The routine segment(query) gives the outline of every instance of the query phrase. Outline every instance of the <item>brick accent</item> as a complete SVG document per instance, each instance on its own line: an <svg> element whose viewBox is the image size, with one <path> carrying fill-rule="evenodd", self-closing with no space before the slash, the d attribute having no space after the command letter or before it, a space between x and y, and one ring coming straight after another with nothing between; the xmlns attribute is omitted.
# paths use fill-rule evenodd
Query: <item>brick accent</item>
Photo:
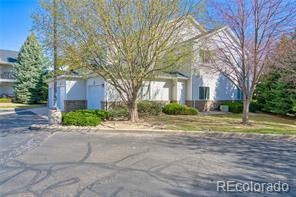
<svg viewBox="0 0 296 197"><path fill-rule="evenodd" d="M87 107L87 100L64 100L64 111L66 112L73 111L81 109L86 109Z"/></svg>
<svg viewBox="0 0 296 197"><path fill-rule="evenodd" d="M117 106L121 106L125 105L125 103L121 101L116 101L108 102L102 101L101 104L101 108L105 110L109 110L107 109Z"/></svg>
<svg viewBox="0 0 296 197"><path fill-rule="evenodd" d="M199 110L200 111L205 111L218 110L220 105L224 102L226 102L226 100L221 100L217 101L211 100L186 100L185 105L190 106L188 107L193 107ZM103 107L103 109L106 109L111 108L115 106L126 105L122 102L114 101L110 102L101 102L101 104ZM163 105L163 106L169 103L177 103L177 101L169 100L171 101L154 101L160 103Z"/></svg>
<svg viewBox="0 0 296 197"><path fill-rule="evenodd" d="M220 100L216 101L212 100L187 100L186 103L187 106L196 108L197 109L200 111L207 111L218 110L220 105L224 102L226 102L226 100Z"/></svg>
<svg viewBox="0 0 296 197"><path fill-rule="evenodd" d="M116 101L112 101L108 102L102 101L101 103L102 109L106 109L104 110L111 108L115 106L121 106L126 104L124 102ZM169 103L172 103L172 101L152 101L155 102L159 103L163 106ZM140 102L139 100L138 102Z"/></svg>

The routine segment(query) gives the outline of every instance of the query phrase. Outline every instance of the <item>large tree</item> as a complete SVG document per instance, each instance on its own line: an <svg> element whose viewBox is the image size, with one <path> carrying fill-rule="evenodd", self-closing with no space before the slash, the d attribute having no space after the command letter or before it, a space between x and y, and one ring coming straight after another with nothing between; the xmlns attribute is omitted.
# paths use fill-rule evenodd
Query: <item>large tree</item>
<svg viewBox="0 0 296 197"><path fill-rule="evenodd" d="M18 56L17 61L14 65L14 73L16 80L14 87L15 97L17 102L26 103L37 103L43 101L47 99L47 93L46 88L47 86L44 80L48 62L46 57L44 56L42 48L39 43L34 33L31 33L29 37L27 38L20 51Z"/></svg>
<svg viewBox="0 0 296 197"><path fill-rule="evenodd" d="M273 113L285 115L290 114L296 114L296 31L293 33L284 35L281 40L277 46L275 51L272 57L269 62L270 66L269 72L265 75L260 83L259 83L255 92L255 98L262 107L262 110Z"/></svg>
<svg viewBox="0 0 296 197"><path fill-rule="evenodd" d="M34 24L33 28L37 31L44 47L48 54L52 57L53 67L52 78L53 76L53 108L57 110L57 76L62 72L60 68L62 63L58 60L59 52L59 43L61 43L59 36L59 26L61 23L62 18L61 11L61 4L60 0L40 0L40 4L41 10L36 11L33 15Z"/></svg>
<svg viewBox="0 0 296 197"><path fill-rule="evenodd" d="M60 0L62 6L61 35L61 41L60 45L64 63L73 68L83 68L101 77L114 87L128 107L130 121L138 121L137 106L137 102L139 94L144 82L150 80L162 71L168 70L186 60L192 49L182 40L182 31L187 21L190 20L189 14L198 9L197 4L193 5L191 1L173 0L104 0Z"/></svg>
<svg viewBox="0 0 296 197"><path fill-rule="evenodd" d="M229 0L221 2L217 1L212 1L212 10L213 16L220 24L227 25L231 30L227 32L227 28L212 37L218 44L215 49L215 54L214 63L212 67L223 74L242 90L243 96L243 111L242 122L247 125L248 121L249 107L254 91L262 76L267 70L268 63L274 49L274 45L281 35L285 32L289 32L295 24L296 18L295 0Z"/></svg>

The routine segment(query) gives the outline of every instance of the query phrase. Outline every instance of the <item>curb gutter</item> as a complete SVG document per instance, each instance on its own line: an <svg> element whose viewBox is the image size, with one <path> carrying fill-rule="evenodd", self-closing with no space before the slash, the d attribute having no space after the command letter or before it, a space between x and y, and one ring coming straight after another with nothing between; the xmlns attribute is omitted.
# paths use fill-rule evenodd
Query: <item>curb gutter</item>
<svg viewBox="0 0 296 197"><path fill-rule="evenodd" d="M43 129L52 132L57 132L61 131L68 132L94 133L103 133L105 132L121 134L125 133L144 134L153 134L170 135L168 134L181 135L202 136L206 137L229 138L241 138L245 139L268 140L281 140L296 141L296 136L292 135L270 134L247 133L230 132L214 131L187 131L177 130L155 129L124 129L102 128L90 127L68 126L64 126L42 125L33 125L28 129L35 130L39 130Z"/></svg>

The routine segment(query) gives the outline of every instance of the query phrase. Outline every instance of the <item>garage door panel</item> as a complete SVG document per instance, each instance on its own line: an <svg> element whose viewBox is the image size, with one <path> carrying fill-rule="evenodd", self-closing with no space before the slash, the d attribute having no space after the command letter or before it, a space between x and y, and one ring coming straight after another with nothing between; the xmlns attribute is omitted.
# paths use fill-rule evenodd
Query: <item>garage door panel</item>
<svg viewBox="0 0 296 197"><path fill-rule="evenodd" d="M87 98L88 96L87 101L88 109L101 109L101 102L103 101L104 95L104 90L102 86L100 85L92 85L88 86L88 91Z"/></svg>

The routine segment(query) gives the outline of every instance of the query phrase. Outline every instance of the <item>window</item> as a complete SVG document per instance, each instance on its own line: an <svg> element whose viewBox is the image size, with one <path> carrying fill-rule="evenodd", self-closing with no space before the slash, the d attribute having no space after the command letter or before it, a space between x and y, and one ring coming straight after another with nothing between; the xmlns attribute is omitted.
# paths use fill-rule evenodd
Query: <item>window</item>
<svg viewBox="0 0 296 197"><path fill-rule="evenodd" d="M210 88L208 87L199 87L199 99L202 100L208 100L209 98L210 92Z"/></svg>
<svg viewBox="0 0 296 197"><path fill-rule="evenodd" d="M201 59L202 63L211 63L213 60L214 52L210 50L201 49L199 55Z"/></svg>

